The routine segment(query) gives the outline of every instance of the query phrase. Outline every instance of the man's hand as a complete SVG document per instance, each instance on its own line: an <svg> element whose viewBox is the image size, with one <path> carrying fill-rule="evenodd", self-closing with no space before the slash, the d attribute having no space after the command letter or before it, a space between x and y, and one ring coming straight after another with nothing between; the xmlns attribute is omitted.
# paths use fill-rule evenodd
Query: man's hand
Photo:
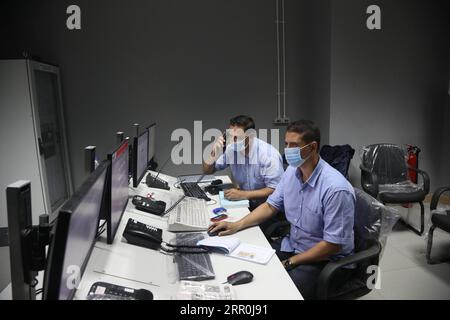
<svg viewBox="0 0 450 320"><path fill-rule="evenodd" d="M287 271L288 271L292 270L295 266L290 258L282 261L281 262L286 270Z"/></svg>
<svg viewBox="0 0 450 320"><path fill-rule="evenodd" d="M225 144L225 141L222 135L220 135L213 146L213 148L211 152L211 157L216 158L220 153L220 152L223 148Z"/></svg>
<svg viewBox="0 0 450 320"><path fill-rule="evenodd" d="M240 200L247 199L245 192L245 191L234 188L232 188L224 191L224 195L226 199L231 200Z"/></svg>
<svg viewBox="0 0 450 320"><path fill-rule="evenodd" d="M212 165L218 159L221 154L221 151L224 146L225 142L225 141L222 135L220 136L219 136L213 146L210 154L210 158L205 160L205 163L208 165Z"/></svg>
<svg viewBox="0 0 450 320"><path fill-rule="evenodd" d="M216 222L209 226L208 231L208 233L213 233L218 232L217 236L222 236L234 234L235 233L241 229L241 227L240 223L236 222L228 222L223 221L219 222Z"/></svg>

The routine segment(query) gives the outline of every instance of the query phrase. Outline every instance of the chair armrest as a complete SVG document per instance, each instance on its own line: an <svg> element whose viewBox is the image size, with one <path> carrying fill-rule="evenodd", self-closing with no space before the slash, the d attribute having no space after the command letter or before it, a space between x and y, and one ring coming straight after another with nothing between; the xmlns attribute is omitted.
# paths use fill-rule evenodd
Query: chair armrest
<svg viewBox="0 0 450 320"><path fill-rule="evenodd" d="M277 235L274 235L276 230L277 230L280 228L286 227L290 225L289 221L285 220L287 221L282 221L276 222L272 224L267 228L266 227L265 234L269 237L273 237Z"/></svg>
<svg viewBox="0 0 450 320"><path fill-rule="evenodd" d="M367 249L356 253L352 255L343 258L338 261L329 262L324 268L321 272L318 279L317 290L317 295L318 299L327 299L329 292L329 287L331 283L331 280L336 271L350 264L357 263L369 260L374 259L378 260L381 249L381 245L379 241L375 243Z"/></svg>
<svg viewBox="0 0 450 320"><path fill-rule="evenodd" d="M410 167L408 165L408 169L416 172L422 176L424 183L424 191L428 194L430 190L430 179L428 174L424 171L416 168Z"/></svg>
<svg viewBox="0 0 450 320"><path fill-rule="evenodd" d="M364 190L365 191L375 198L377 198L379 190L378 178L376 172L370 170L366 167L364 165L360 164L361 176L361 186ZM368 175L370 175L372 188L366 188L365 185L366 179L364 178Z"/></svg>
<svg viewBox="0 0 450 320"><path fill-rule="evenodd" d="M450 187L440 187L442 188L438 188L433 194L430 206L430 209L431 211L436 209L439 201L440 196L445 192L450 191Z"/></svg>

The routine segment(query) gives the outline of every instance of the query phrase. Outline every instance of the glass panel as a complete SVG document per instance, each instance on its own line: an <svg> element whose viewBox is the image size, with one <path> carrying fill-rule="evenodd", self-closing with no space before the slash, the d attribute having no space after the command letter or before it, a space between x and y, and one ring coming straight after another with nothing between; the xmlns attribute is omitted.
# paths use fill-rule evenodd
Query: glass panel
<svg viewBox="0 0 450 320"><path fill-rule="evenodd" d="M66 200L68 196L66 177L64 169L63 143L60 125L60 120L58 116L59 104L57 74L35 70L35 84L41 136L41 144L44 159L50 200L52 212Z"/></svg>

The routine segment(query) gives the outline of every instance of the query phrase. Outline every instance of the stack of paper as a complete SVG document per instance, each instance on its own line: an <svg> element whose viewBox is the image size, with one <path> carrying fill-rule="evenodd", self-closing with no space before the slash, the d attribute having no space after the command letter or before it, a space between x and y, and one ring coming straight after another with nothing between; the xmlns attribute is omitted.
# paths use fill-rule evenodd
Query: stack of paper
<svg viewBox="0 0 450 320"><path fill-rule="evenodd" d="M249 244L241 243L238 238L228 237L220 237L210 237L199 241L197 245L211 248L211 251L215 251L226 254L228 256L253 262L261 264L267 264L275 253L275 249L257 246Z"/></svg>
<svg viewBox="0 0 450 320"><path fill-rule="evenodd" d="M224 192L222 191L219 192L220 199L220 203L222 207L227 208L247 207L249 207L249 201L247 200L241 200L235 201L229 200L224 197Z"/></svg>

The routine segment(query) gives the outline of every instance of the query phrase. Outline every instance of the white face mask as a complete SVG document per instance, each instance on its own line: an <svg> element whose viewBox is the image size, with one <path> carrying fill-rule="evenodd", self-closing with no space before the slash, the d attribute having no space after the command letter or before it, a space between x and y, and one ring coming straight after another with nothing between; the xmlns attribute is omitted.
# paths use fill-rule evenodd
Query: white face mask
<svg viewBox="0 0 450 320"><path fill-rule="evenodd" d="M245 138L241 140L236 142L231 143L227 145L227 150L238 152L244 151L246 147Z"/></svg>

